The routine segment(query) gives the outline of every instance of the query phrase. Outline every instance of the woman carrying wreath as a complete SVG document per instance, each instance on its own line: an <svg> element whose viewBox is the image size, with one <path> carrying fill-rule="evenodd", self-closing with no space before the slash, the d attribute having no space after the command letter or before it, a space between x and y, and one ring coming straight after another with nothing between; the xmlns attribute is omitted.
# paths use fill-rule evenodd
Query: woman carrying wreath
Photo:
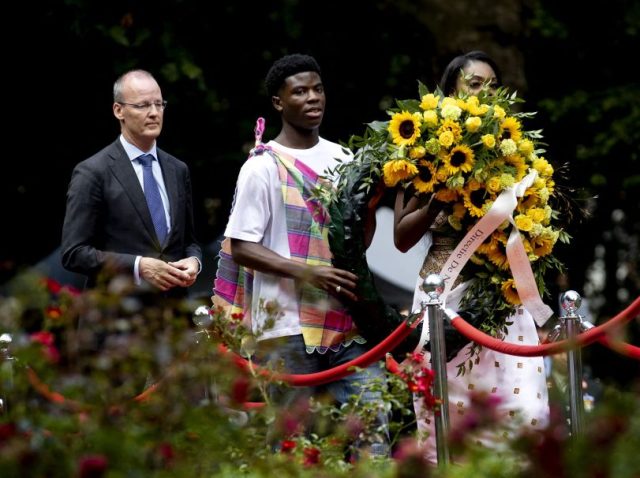
<svg viewBox="0 0 640 478"><path fill-rule="evenodd" d="M431 243L417 282L413 306L415 310L426 297L420 286L427 275L440 272L466 231L464 224L476 223L490 208L502 190L521 180L537 160L541 168L549 163L535 156L531 138L526 138L518 119L507 115L499 106L477 99L493 97L501 83L500 70L493 60L484 52L474 51L453 59L446 68L441 81L441 90L446 99L433 94L422 95L420 118L412 114L414 138L408 135L407 118L394 114L389 124L389 132L418 170L417 174L398 188L394 214L394 240L398 249L405 252L427 235ZM501 441L512 439L523 428L541 429L547 425L549 416L548 397L542 357L524 357L510 356L469 343L459 333L449 330L447 334L449 411L452 432L477 420L477 401L491 404L497 427L483 430L471 439L471 443L499 449ZM521 304L512 279L499 283L498 278L509 272L505 249L509 231L508 222L502 225L479 245L465 269L449 286L446 307L459 311L465 319L474 318L474 324L508 342L523 345L537 345L539 341L533 316ZM552 184L545 170L527 191L514 211L515 225L527 230L532 222L540 234L526 236L524 247L531 260L538 250L541 256L553 244L542 239L543 234L549 235L549 209L543 200ZM433 462L437 461L433 411L423 408L423 401L416 397L414 402L418 427L427 458ZM402 170L403 164L390 162L385 167L385 182L393 184L392 169ZM498 148L504 144L504 154L482 158L477 151ZM494 135L481 134L480 128L491 122ZM416 139L428 131L433 131L433 138L422 143ZM501 300L497 304L487 284L494 285ZM484 271L475 277L469 268ZM426 353L424 364L428 366L430 359Z"/></svg>
<svg viewBox="0 0 640 478"><path fill-rule="evenodd" d="M415 325L425 296L420 288L426 275L437 272L445 282L441 298L446 309L451 309L480 331L507 342L520 345L538 345L536 326L542 326L554 313L541 299L549 294L544 276L564 268L552 253L557 242L569 242L569 236L556 225L561 213L553 208L560 202L553 177L554 169L544 157L541 131L524 129L523 123L536 113L516 111L513 105L524 101L500 86L500 69L488 55L477 50L455 58L446 69L439 88L432 92L419 83L419 99L398 99L389 111L390 120L370 122L362 136L351 136L348 146L354 151L354 160L336 167L339 178L335 194L327 198L331 219L329 237L334 265L359 276L356 292L359 301L350 304L351 315L370 346L383 341L400 326ZM490 351L470 342L445 321L449 401L452 432L463 430L464 442L497 448L523 431L545 428L550 417L542 357L523 358ZM417 281L412 314L408 319L383 302L366 261L366 218L385 188L397 188L394 231L395 245L404 252L425 237L430 247ZM419 380L428 378L430 361L428 329L423 324L391 351L399 361L406 358L408 352L415 351L404 364L404 377L417 372ZM415 388L414 399L418 424L429 461L436 462L433 401L423 386ZM482 418L492 429L477 424Z"/></svg>

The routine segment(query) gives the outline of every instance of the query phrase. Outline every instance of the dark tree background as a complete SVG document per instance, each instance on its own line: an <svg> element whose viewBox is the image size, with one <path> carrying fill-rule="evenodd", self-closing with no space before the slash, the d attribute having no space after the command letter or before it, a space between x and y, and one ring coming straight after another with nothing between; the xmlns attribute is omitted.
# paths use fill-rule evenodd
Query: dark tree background
<svg viewBox="0 0 640 478"><path fill-rule="evenodd" d="M416 96L418 79L433 88L448 60L457 53L481 48L495 57L504 70L505 82L527 100L525 109L539 111L535 126L544 129L549 159L559 171L559 185L575 202L574 215L564 218L573 243L557 251L570 270L571 287L587 296L599 322L616 314L638 296L640 281L637 270L639 226L640 85L632 71L632 54L640 45L640 3L632 0L610 0L604 8L583 3L531 0L484 0L452 2L448 0L307 2L296 0L261 2L175 0L171 2L61 0L26 3L6 14L4 34L5 71L5 152L0 199L4 224L0 250L0 280L4 282L58 248L67 186L74 165L116 139L119 127L111 112L113 80L125 70L136 66L154 72L169 103L159 145L187 162L192 170L199 237L204 244L214 241L224 228L238 171L252 143L252 132L256 117L266 116L268 138L276 132L277 123L261 83L272 61L285 53L302 52L314 55L322 66L329 102L322 133L328 139L346 141L351 134L363 132L365 122L385 118L384 110L394 99ZM639 364L612 354L596 345L589 349L590 361L598 376L624 380ZM629 340L639 344L638 321L631 324Z"/></svg>

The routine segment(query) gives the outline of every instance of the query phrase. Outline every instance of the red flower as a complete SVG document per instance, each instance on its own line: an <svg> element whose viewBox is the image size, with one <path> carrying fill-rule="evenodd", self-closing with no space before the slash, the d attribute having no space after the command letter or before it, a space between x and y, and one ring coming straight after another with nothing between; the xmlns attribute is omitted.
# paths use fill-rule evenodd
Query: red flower
<svg viewBox="0 0 640 478"><path fill-rule="evenodd" d="M439 401L433 395L431 391L434 379L434 372L429 368L422 366L423 358L423 354L419 353L414 353L409 356L409 363L403 367L400 376L407 384L408 389L413 393L422 397L424 402L424 407L428 409L434 409Z"/></svg>
<svg viewBox="0 0 640 478"><path fill-rule="evenodd" d="M296 442L292 440L283 440L281 443L281 453L285 454L289 454L293 452L293 451L296 447Z"/></svg>
<svg viewBox="0 0 640 478"><path fill-rule="evenodd" d="M46 358L52 363L57 363L60 358L59 352L55 346L54 342L55 338L54 338L53 334L47 331L40 331L40 332L31 333L30 337L33 342L40 343L43 347L43 351Z"/></svg>
<svg viewBox="0 0 640 478"><path fill-rule="evenodd" d="M0 446L3 442L7 441L16 434L17 428L15 423L10 422L8 423L4 423L0 424Z"/></svg>
<svg viewBox="0 0 640 478"><path fill-rule="evenodd" d="M80 459L78 467L78 478L100 478L104 476L108 466L108 459L103 455L86 455Z"/></svg>
<svg viewBox="0 0 640 478"><path fill-rule="evenodd" d="M242 313L232 313L231 316L232 320L239 322L240 322L243 320L244 316L244 314Z"/></svg>
<svg viewBox="0 0 640 478"><path fill-rule="evenodd" d="M61 284L53 279L49 278L44 278L44 282L49 292L53 294L58 294L62 288Z"/></svg>
<svg viewBox="0 0 640 478"><path fill-rule="evenodd" d="M314 447L306 447L303 451L304 458L302 463L307 466L311 466L319 463L320 450Z"/></svg>
<svg viewBox="0 0 640 478"><path fill-rule="evenodd" d="M175 452L171 444L167 442L161 442L157 448L157 452L162 462L165 467L170 467L174 460L175 456Z"/></svg>
<svg viewBox="0 0 640 478"><path fill-rule="evenodd" d="M249 383L248 379L244 377L240 377L235 380L232 386L231 395L232 400L237 404L241 404L246 402L248 397Z"/></svg>
<svg viewBox="0 0 640 478"><path fill-rule="evenodd" d="M45 312L46 316L51 319L59 319L62 315L62 311L60 307L55 305L51 305L46 307Z"/></svg>

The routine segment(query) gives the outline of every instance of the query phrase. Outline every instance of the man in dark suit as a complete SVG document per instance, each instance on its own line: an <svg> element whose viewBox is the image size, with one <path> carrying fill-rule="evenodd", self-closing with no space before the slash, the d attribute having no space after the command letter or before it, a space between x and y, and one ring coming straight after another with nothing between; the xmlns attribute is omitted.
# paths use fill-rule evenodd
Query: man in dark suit
<svg viewBox="0 0 640 478"><path fill-rule="evenodd" d="M102 273L107 277L118 274L128 274L138 285L148 284L171 296L185 296L187 287L193 284L201 267L201 250L195 239L190 175L186 164L156 147L156 140L161 132L166 104L158 84L149 72L134 69L124 74L115 82L113 112L121 127L121 135L113 143L75 167L68 190L66 210L62 236L62 261L65 268L86 275L88 287L94 287Z"/></svg>

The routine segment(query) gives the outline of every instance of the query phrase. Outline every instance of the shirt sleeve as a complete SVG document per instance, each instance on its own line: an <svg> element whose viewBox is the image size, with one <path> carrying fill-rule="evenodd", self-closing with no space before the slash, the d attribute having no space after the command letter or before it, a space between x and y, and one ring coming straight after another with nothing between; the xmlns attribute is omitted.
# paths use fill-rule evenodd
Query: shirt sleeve
<svg viewBox="0 0 640 478"><path fill-rule="evenodd" d="M253 242L261 242L270 220L272 208L271 199L271 189L278 186L273 181L277 179L277 167L271 158L265 154L248 159L241 168L238 178L231 212L225 233L227 237Z"/></svg>

